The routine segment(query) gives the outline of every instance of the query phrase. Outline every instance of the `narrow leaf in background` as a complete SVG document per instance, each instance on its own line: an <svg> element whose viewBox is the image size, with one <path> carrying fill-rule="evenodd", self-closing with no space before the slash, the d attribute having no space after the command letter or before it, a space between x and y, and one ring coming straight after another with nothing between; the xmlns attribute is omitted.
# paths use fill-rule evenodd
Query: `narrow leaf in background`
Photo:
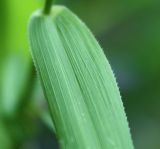
<svg viewBox="0 0 160 149"><path fill-rule="evenodd" d="M20 107L22 103L23 98L23 94L27 91L28 83L32 71L31 68L32 68L31 59L27 57L26 57L22 54L19 53L15 54L15 53L7 57L4 64L5 66L2 70L2 84L0 84L1 90L0 89L1 96L0 105L2 113L3 111L3 116L11 117L15 116L16 113Z"/></svg>

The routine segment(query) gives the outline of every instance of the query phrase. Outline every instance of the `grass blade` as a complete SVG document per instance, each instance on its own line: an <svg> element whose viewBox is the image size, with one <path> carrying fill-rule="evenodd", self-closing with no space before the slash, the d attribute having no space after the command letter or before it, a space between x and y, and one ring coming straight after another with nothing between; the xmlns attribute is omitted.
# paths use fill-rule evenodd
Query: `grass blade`
<svg viewBox="0 0 160 149"><path fill-rule="evenodd" d="M101 48L87 27L70 11L64 7L58 6L54 6L50 15L44 15L40 12L36 12L31 18L29 28L29 33L30 45L34 62L41 79L42 83L50 108L55 127L61 148L78 149L86 148L95 149L133 149L133 147L123 106L117 85L110 66Z"/></svg>

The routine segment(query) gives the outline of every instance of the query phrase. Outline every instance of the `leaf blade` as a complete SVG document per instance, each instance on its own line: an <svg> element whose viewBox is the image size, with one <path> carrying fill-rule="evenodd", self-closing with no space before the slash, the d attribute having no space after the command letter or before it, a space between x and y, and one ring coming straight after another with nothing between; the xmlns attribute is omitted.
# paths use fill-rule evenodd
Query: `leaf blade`
<svg viewBox="0 0 160 149"><path fill-rule="evenodd" d="M59 140L62 148L109 148L132 149L133 147L123 106L116 82L110 66L101 48L87 27L74 15L70 11L63 7L58 7L54 6L52 13L53 15L49 16L39 15L31 19L31 23L29 28L32 53L38 71L41 77L42 82L50 107Z"/></svg>

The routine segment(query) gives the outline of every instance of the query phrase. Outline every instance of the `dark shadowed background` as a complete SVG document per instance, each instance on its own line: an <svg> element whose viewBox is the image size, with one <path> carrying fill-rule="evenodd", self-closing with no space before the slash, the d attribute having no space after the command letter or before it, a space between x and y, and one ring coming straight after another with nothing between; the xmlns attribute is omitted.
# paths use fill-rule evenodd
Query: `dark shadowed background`
<svg viewBox="0 0 160 149"><path fill-rule="evenodd" d="M136 149L160 149L160 0L133 0L129 1L109 0L57 0L55 4L62 4L67 6L83 20L92 31L101 45L112 67L118 82L131 130L133 141ZM0 149L57 149L58 147L53 128L39 81L34 68L29 52L27 37L27 26L29 17L35 9L43 7L43 0L0 0Z"/></svg>

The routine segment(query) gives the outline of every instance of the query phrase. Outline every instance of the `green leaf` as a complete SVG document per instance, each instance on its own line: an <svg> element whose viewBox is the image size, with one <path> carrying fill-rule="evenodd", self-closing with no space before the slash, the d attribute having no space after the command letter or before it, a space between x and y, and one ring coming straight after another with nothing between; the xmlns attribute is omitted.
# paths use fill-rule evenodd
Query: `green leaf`
<svg viewBox="0 0 160 149"><path fill-rule="evenodd" d="M37 11L31 18L29 26L29 37L31 50L34 62L41 79L42 84L50 109L61 148L78 149L86 148L95 149L133 149L133 147L126 117L116 81L110 66L101 48L92 34L82 21L76 17L73 13L64 7L58 6L54 6L50 15L45 15L40 12L42 11Z"/></svg>
<svg viewBox="0 0 160 149"><path fill-rule="evenodd" d="M25 55L18 53L11 53L6 59L4 63L4 65L2 69L2 82L0 85L1 89L0 92L1 96L0 103L1 111L4 115L5 116L15 116L15 115L17 111L20 107L22 103L23 98L23 94L26 92L28 83L31 71L31 60L30 58L26 58Z"/></svg>

